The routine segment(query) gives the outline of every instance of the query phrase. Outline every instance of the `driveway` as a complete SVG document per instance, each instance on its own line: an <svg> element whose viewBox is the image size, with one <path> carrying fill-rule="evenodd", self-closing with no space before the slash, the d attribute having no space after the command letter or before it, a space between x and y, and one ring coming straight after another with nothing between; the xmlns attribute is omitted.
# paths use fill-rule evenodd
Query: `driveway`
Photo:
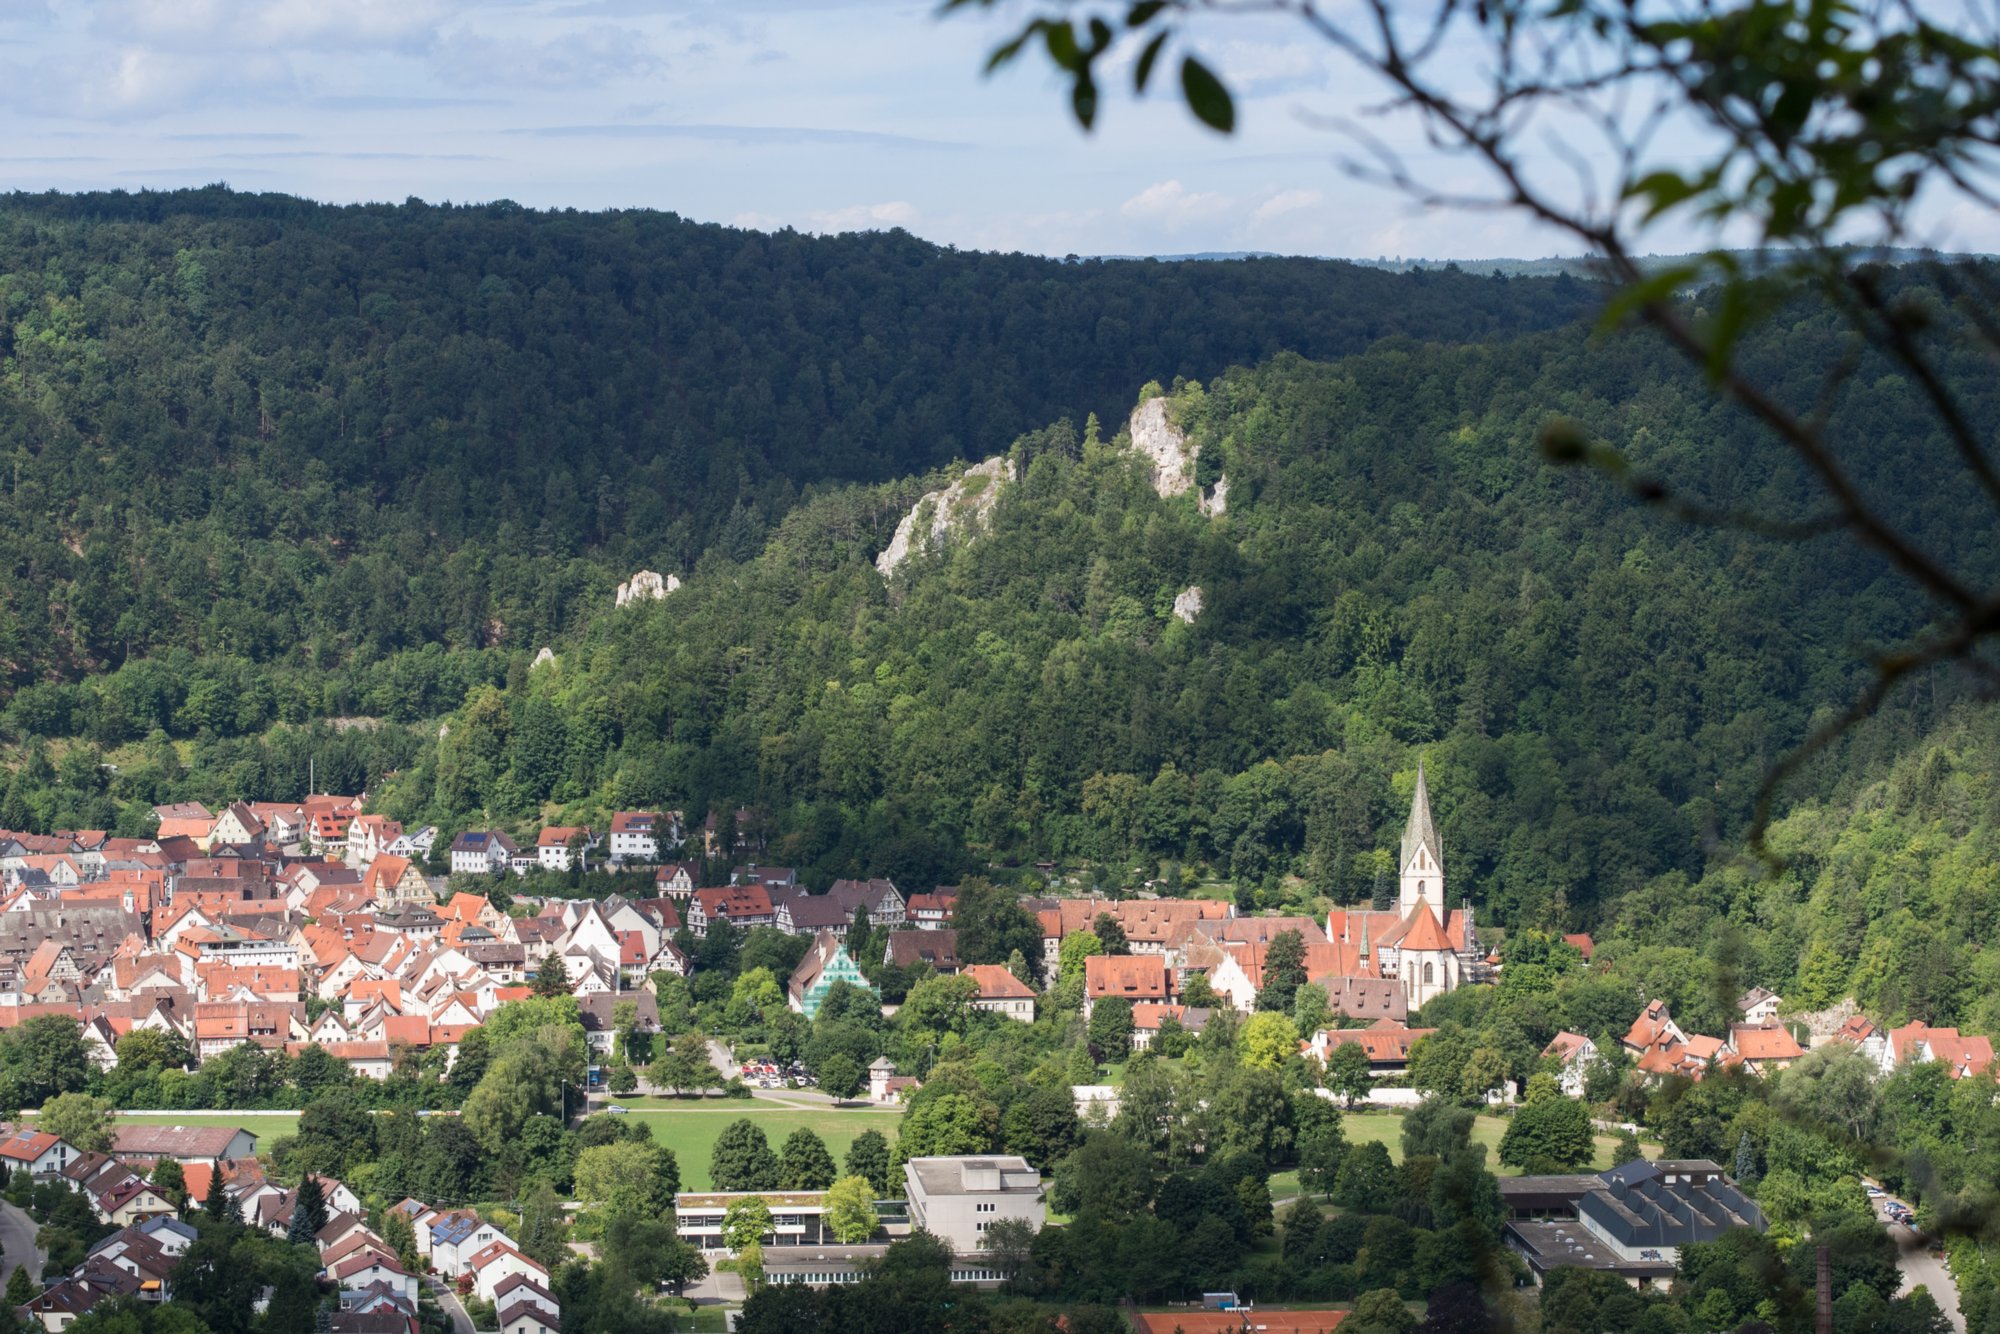
<svg viewBox="0 0 2000 1334"><path fill-rule="evenodd" d="M1899 1295L1906 1294L1918 1286L1926 1287L1957 1333L1963 1334L1966 1329L1965 1319L1959 1306L1956 1286L1945 1263L1932 1256L1924 1240L1910 1228L1890 1220L1882 1212L1886 1199L1875 1201L1877 1215L1898 1247L1898 1263L1902 1278Z"/></svg>
<svg viewBox="0 0 2000 1334"><path fill-rule="evenodd" d="M455 1334L476 1334L475 1326L455 1294L447 1284L429 1279L431 1288L450 1320Z"/></svg>
<svg viewBox="0 0 2000 1334"><path fill-rule="evenodd" d="M46 1253L35 1245L38 1226L26 1212L10 1204L0 1201L0 1284L10 1277L12 1270L26 1264L39 1290Z"/></svg>

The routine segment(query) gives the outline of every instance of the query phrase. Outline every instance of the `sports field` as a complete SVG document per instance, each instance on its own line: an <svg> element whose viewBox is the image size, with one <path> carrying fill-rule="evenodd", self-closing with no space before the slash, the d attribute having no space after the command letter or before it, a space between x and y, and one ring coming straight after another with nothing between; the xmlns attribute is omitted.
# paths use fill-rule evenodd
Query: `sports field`
<svg viewBox="0 0 2000 1334"><path fill-rule="evenodd" d="M865 1129L876 1129L894 1144L900 1112L863 1109L797 1109L773 1104L765 1100L677 1100L632 1097L618 1099L631 1117L649 1124L656 1142L675 1152L684 1190L697 1191L712 1188L708 1165L714 1144L724 1127L736 1119L747 1117L763 1129L774 1152L781 1151L786 1137L800 1127L812 1129L825 1142L837 1165L843 1165L851 1141Z"/></svg>
<svg viewBox="0 0 2000 1334"><path fill-rule="evenodd" d="M1387 1146L1392 1160L1400 1162L1402 1156L1401 1145L1402 1117L1396 1113L1353 1111L1344 1114L1342 1125L1348 1142L1381 1141ZM1481 1114L1474 1119L1472 1141L1488 1146L1488 1169L1502 1175L1518 1175L1518 1169L1503 1167L1499 1165L1499 1146L1507 1126L1506 1119ZM1611 1167L1616 1137L1604 1134L1594 1136L1596 1155L1591 1165L1592 1171ZM1657 1146L1645 1146L1648 1157L1657 1156Z"/></svg>

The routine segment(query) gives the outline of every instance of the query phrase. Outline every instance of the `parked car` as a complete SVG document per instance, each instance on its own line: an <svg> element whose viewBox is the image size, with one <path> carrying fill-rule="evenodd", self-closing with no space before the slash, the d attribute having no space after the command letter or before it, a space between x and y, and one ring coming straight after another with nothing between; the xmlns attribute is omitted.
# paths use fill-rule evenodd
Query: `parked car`
<svg viewBox="0 0 2000 1334"><path fill-rule="evenodd" d="M1865 1187L1866 1195L1871 1199L1880 1199L1885 1198L1885 1192L1877 1186L1870 1185Z"/></svg>
<svg viewBox="0 0 2000 1334"><path fill-rule="evenodd" d="M621 1105L615 1104L607 1104L604 1110L607 1114L618 1115L626 1114L628 1109Z"/></svg>

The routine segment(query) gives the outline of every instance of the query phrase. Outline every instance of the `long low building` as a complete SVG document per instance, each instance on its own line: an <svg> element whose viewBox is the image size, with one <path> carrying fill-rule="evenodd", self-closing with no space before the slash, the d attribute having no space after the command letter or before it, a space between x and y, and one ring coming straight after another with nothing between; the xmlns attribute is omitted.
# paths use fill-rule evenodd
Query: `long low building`
<svg viewBox="0 0 2000 1334"><path fill-rule="evenodd" d="M116 1158L136 1157L149 1159L172 1158L185 1164L249 1158L255 1154L256 1136L246 1129L217 1125L166 1125L120 1120L114 1123L112 1156Z"/></svg>
<svg viewBox="0 0 2000 1334"><path fill-rule="evenodd" d="M1658 1162L1634 1161L1601 1173L1501 1179L1500 1192L1508 1213L1506 1240L1526 1259L1538 1282L1555 1268L1581 1268L1613 1273L1640 1288L1673 1276L1681 1246L1714 1240L1737 1227L1764 1231L1768 1225L1759 1207L1739 1190L1716 1163L1708 1160L1663 1160Z"/></svg>
<svg viewBox="0 0 2000 1334"><path fill-rule="evenodd" d="M825 1192L707 1192L676 1194L675 1217L677 1232L682 1241L704 1250L724 1249L723 1226L730 1205L747 1198L761 1198L772 1216L772 1231L763 1239L766 1247L835 1246L835 1238L825 1222Z"/></svg>
<svg viewBox="0 0 2000 1334"><path fill-rule="evenodd" d="M887 1244L811 1246L769 1249L763 1254L766 1282L821 1287L856 1282L867 1265L887 1253ZM981 1288L998 1288L1008 1275L994 1268L989 1257L981 1255L954 1254L949 1273L950 1282Z"/></svg>

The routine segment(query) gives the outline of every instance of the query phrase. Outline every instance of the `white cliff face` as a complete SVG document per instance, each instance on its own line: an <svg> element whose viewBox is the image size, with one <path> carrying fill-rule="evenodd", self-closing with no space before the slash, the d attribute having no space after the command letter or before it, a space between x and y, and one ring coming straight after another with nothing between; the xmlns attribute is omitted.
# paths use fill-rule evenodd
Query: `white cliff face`
<svg viewBox="0 0 2000 1334"><path fill-rule="evenodd" d="M943 489L925 494L899 523L890 543L876 558L877 571L886 579L916 552L937 549L952 531L980 532L999 495L1002 485L1015 479L1012 462L1005 456L994 456L968 469L961 477Z"/></svg>
<svg viewBox="0 0 2000 1334"><path fill-rule="evenodd" d="M1207 517L1216 517L1226 512L1228 488L1228 479L1226 475L1218 478L1215 485L1207 495L1197 494L1197 503L1200 513Z"/></svg>
<svg viewBox="0 0 2000 1334"><path fill-rule="evenodd" d="M1167 396L1161 395L1149 399L1135 409L1128 425L1132 446L1149 460L1155 492L1165 499L1195 490L1198 508L1203 515L1212 517L1226 511L1227 478L1220 478L1210 494L1204 496L1196 487L1196 464L1200 454L1200 445L1190 443L1171 417Z"/></svg>
<svg viewBox="0 0 2000 1334"><path fill-rule="evenodd" d="M1147 400L1134 410L1129 427L1133 446L1147 457L1152 466L1154 490L1163 498L1182 494L1193 487L1198 449L1189 446L1185 436L1172 421L1168 409L1168 399L1162 395Z"/></svg>
<svg viewBox="0 0 2000 1334"><path fill-rule="evenodd" d="M556 660L551 648L544 646L538 653L531 664L531 671L546 664L553 664Z"/></svg>
<svg viewBox="0 0 2000 1334"><path fill-rule="evenodd" d="M1198 586L1190 586L1179 594L1174 601L1172 614L1184 623L1191 623L1205 610L1205 600L1203 590Z"/></svg>
<svg viewBox="0 0 2000 1334"><path fill-rule="evenodd" d="M621 607L637 601L662 599L681 586L681 581L673 573L664 576L652 571L639 571L629 581L618 586L615 605Z"/></svg>

